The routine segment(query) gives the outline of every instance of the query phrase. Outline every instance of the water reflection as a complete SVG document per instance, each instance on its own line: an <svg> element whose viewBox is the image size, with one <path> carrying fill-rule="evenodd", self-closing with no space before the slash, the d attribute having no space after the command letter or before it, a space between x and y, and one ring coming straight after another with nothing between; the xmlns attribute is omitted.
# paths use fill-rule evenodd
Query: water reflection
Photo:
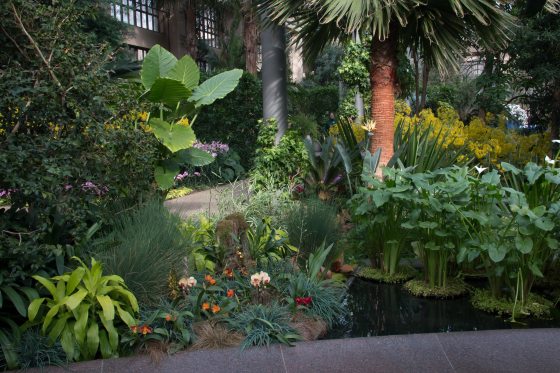
<svg viewBox="0 0 560 373"><path fill-rule="evenodd" d="M526 325L513 324L498 317L475 309L471 306L468 297L464 297L450 300L440 300L417 298L412 296L402 289L401 285L380 284L362 280L356 278L349 290L346 302L349 312L348 316L339 325L330 332L328 338L340 338L417 333L505 329L524 327L560 327L560 317L556 314L553 320L522 320Z"/></svg>

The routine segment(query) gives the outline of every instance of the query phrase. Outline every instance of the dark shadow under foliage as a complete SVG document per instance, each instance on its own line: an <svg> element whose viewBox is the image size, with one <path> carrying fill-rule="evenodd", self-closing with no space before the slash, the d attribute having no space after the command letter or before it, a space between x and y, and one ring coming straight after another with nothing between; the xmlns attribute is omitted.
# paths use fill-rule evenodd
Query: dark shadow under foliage
<svg viewBox="0 0 560 373"><path fill-rule="evenodd" d="M246 169L250 169L257 145L258 128L258 120L262 118L262 92L261 81L256 77L248 73L244 73L236 89L224 98L215 102L211 107L202 109L194 124L195 131L199 140L205 142L220 141L227 144L240 155L240 164Z"/></svg>

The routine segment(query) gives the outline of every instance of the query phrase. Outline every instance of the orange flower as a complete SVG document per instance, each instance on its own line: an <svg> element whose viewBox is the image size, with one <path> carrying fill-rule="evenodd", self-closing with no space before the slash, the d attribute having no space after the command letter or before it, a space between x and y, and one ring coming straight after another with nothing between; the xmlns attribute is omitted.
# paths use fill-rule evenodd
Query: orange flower
<svg viewBox="0 0 560 373"><path fill-rule="evenodd" d="M137 325L133 325L131 326L130 327L131 330L135 335L138 331L138 327Z"/></svg>
<svg viewBox="0 0 560 373"><path fill-rule="evenodd" d="M212 285L216 284L216 280L210 275L206 275L205 277L205 281L206 281L211 285Z"/></svg>
<svg viewBox="0 0 560 373"><path fill-rule="evenodd" d="M170 314L166 314L165 319L166 321L170 321L172 320L172 316Z"/></svg>
<svg viewBox="0 0 560 373"><path fill-rule="evenodd" d="M210 304L206 302L202 304L202 309L206 311L210 309Z"/></svg>
<svg viewBox="0 0 560 373"><path fill-rule="evenodd" d="M224 271L224 275L229 278L232 278L234 275L233 270L229 268L226 268Z"/></svg>
<svg viewBox="0 0 560 373"><path fill-rule="evenodd" d="M147 325L142 325L140 328L140 332L144 335L152 333L153 329Z"/></svg>
<svg viewBox="0 0 560 373"><path fill-rule="evenodd" d="M235 294L233 289L228 289L227 292L227 296L228 298L232 298L234 295Z"/></svg>
<svg viewBox="0 0 560 373"><path fill-rule="evenodd" d="M221 308L217 305L213 305L212 308L212 312L215 314L219 312Z"/></svg>

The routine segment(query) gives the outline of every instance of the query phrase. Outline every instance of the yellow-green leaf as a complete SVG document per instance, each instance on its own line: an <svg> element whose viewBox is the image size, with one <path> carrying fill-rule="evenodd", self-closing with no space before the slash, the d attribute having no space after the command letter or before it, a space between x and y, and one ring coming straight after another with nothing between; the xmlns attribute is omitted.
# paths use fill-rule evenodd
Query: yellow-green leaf
<svg viewBox="0 0 560 373"><path fill-rule="evenodd" d="M71 325L66 325L66 326L62 332L61 338L60 342L63 349L68 357L73 360L75 359L75 352L73 336L71 329Z"/></svg>
<svg viewBox="0 0 560 373"><path fill-rule="evenodd" d="M56 288L53 282L43 277L36 275L34 276L32 276L35 280L42 284L51 294L54 297L56 293Z"/></svg>
<svg viewBox="0 0 560 373"><path fill-rule="evenodd" d="M97 351L99 344L99 329L98 324L93 319L87 331L87 351L89 356L94 357Z"/></svg>
<svg viewBox="0 0 560 373"><path fill-rule="evenodd" d="M67 285L66 294L68 295L72 293L76 288L82 279L85 273L85 269L82 267L77 267L72 273L69 277Z"/></svg>
<svg viewBox="0 0 560 373"><path fill-rule="evenodd" d="M65 303L70 310L74 310L82 301L87 295L88 294L86 290L84 289L80 289L79 291L72 295L68 297Z"/></svg>
<svg viewBox="0 0 560 373"><path fill-rule="evenodd" d="M112 320L106 320L102 313L98 313L103 325L106 330L108 334L109 339L109 343L112 351L116 351L118 347L118 334L115 328Z"/></svg>
<svg viewBox="0 0 560 373"><path fill-rule="evenodd" d="M74 331L76 339L79 345L83 344L85 340L87 323L88 323L90 305L84 304L77 309L77 313L76 322L74 325Z"/></svg>
<svg viewBox="0 0 560 373"><path fill-rule="evenodd" d="M121 305L116 304L117 311L122 321L126 323L129 327L136 324L136 321L132 315L128 312L124 310L119 306Z"/></svg>
<svg viewBox="0 0 560 373"><path fill-rule="evenodd" d="M44 320L42 328L43 333L45 333L53 318L58 312L61 306L62 305L58 304L54 306L47 312L47 313Z"/></svg>
<svg viewBox="0 0 560 373"><path fill-rule="evenodd" d="M46 298L39 298L34 300L33 300L28 307L28 316L30 321L34 320L41 306L45 299Z"/></svg>
<svg viewBox="0 0 560 373"><path fill-rule="evenodd" d="M105 319L108 320L113 320L115 312L113 302L111 298L109 296L105 295L99 295L96 297L103 310L103 314Z"/></svg>

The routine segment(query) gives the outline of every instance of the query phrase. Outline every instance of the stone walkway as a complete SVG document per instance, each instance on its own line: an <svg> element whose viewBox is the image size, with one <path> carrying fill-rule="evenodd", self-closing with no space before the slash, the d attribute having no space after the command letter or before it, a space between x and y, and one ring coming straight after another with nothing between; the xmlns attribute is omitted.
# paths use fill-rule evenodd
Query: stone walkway
<svg viewBox="0 0 560 373"><path fill-rule="evenodd" d="M533 329L529 330L507 330L405 335L316 341L299 343L294 347L275 345L268 348L254 348L243 351L236 349L185 351L165 358L155 365L145 356L85 362L69 366L71 372L98 372L103 373L116 372L196 372L211 373L240 372L272 373L301 372L428 372L432 373L459 372L483 373L487 372L530 373L560 372L560 329ZM49 368L44 371L52 373L68 371L61 368Z"/></svg>
<svg viewBox="0 0 560 373"><path fill-rule="evenodd" d="M248 184L245 180L231 184L223 185L206 190L194 192L186 196L166 201L164 204L171 212L185 218L191 215L201 213L212 214L218 212L218 200L221 195L232 193L234 197L246 195Z"/></svg>

